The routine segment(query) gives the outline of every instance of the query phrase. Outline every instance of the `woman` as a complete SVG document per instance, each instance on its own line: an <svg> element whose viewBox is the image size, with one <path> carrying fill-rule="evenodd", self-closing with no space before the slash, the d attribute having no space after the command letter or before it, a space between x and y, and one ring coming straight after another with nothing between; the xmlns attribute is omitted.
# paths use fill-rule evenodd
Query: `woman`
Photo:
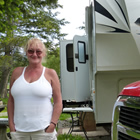
<svg viewBox="0 0 140 140"><path fill-rule="evenodd" d="M60 115L62 110L62 102L60 86L59 80L57 75L55 71L51 69L43 67L42 64L42 59L45 57L46 53L46 49L45 45L38 39L34 38L30 40L29 40L27 44L25 49L29 64L27 67L17 67L13 72L11 77L10 86L10 93L8 101L8 109L9 125L12 138L12 140L57 140L55 128ZM51 104L51 100L52 96L53 98L54 105Z"/></svg>

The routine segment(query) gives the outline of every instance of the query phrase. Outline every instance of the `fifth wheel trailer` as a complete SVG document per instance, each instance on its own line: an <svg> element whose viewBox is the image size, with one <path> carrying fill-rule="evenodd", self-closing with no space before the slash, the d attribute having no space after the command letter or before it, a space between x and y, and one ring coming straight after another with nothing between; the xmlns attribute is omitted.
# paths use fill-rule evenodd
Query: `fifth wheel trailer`
<svg viewBox="0 0 140 140"><path fill-rule="evenodd" d="M89 6L85 8L86 12L85 16L86 34L85 36L81 36L75 35L72 40L60 40L60 49L61 71L61 81L62 97L64 104L71 103L75 103L90 102L92 103L88 106L92 106L95 117L96 123L111 123L112 119L112 113L114 104L118 94L127 84L131 83L140 79L140 15L140 0L94 0L90 2Z"/></svg>

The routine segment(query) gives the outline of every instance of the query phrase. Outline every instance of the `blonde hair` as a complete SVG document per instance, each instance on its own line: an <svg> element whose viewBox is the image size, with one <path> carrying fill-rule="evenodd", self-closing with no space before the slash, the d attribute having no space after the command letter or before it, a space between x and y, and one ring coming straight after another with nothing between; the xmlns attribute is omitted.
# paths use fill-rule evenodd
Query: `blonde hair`
<svg viewBox="0 0 140 140"><path fill-rule="evenodd" d="M36 38L33 38L29 40L28 41L25 47L25 52L27 52L28 48L33 44L37 45L35 44L40 43L43 49L43 52L46 56L47 50L44 44L40 39Z"/></svg>

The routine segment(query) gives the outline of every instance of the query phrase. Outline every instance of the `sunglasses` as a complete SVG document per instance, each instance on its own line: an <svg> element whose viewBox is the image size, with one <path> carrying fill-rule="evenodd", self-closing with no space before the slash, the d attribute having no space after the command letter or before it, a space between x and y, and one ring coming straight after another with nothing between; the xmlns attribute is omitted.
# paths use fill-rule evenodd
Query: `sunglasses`
<svg viewBox="0 0 140 140"><path fill-rule="evenodd" d="M28 54L34 54L35 51L37 55L41 55L42 53L42 51L38 50L28 50L28 52L27 50Z"/></svg>

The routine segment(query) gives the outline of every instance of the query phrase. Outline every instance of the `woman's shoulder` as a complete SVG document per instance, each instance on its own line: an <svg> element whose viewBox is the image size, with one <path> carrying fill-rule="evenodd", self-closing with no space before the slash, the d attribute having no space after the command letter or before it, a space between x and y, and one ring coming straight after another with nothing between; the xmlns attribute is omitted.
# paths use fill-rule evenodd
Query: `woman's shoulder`
<svg viewBox="0 0 140 140"><path fill-rule="evenodd" d="M59 83L59 78L56 71L54 69L46 68L45 72L45 76L47 80L51 83L52 86L57 86L61 83Z"/></svg>
<svg viewBox="0 0 140 140"><path fill-rule="evenodd" d="M18 77L22 74L24 67L18 67L14 69L12 75L14 78L14 79L18 79L16 78Z"/></svg>
<svg viewBox="0 0 140 140"><path fill-rule="evenodd" d="M23 69L25 68L23 67L18 67L14 69L12 73L11 80L11 84L17 79L19 78L22 73Z"/></svg>
<svg viewBox="0 0 140 140"><path fill-rule="evenodd" d="M12 72L17 74L22 72L24 68L25 67L17 67L13 70L14 71Z"/></svg>
<svg viewBox="0 0 140 140"><path fill-rule="evenodd" d="M45 72L51 74L55 73L55 70L50 68L45 67Z"/></svg>
<svg viewBox="0 0 140 140"><path fill-rule="evenodd" d="M55 70L50 68L45 68L45 75L49 76L49 77L53 78L57 76L57 74Z"/></svg>

